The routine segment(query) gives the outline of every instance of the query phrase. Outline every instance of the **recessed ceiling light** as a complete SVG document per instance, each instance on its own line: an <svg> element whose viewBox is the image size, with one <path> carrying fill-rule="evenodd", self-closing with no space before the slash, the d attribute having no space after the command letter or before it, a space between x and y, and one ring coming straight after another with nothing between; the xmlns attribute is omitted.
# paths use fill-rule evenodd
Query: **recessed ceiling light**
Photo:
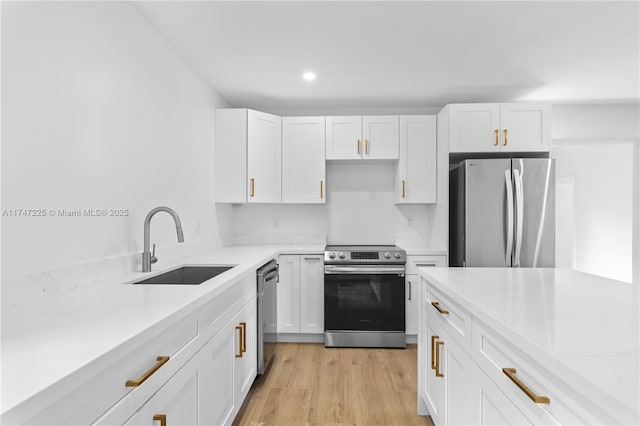
<svg viewBox="0 0 640 426"><path fill-rule="evenodd" d="M311 71L308 71L303 74L303 79L307 81L313 81L316 79L316 75L315 73Z"/></svg>

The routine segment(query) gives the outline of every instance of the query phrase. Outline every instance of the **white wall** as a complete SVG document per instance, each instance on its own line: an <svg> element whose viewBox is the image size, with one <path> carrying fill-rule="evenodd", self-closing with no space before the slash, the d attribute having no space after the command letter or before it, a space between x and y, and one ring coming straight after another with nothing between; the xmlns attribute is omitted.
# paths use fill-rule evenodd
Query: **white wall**
<svg viewBox="0 0 640 426"><path fill-rule="evenodd" d="M638 231L640 216L638 209L638 140L640 136L639 123L640 111L637 104L623 105L555 105L553 112L553 146L551 154L556 160L558 189L557 208L557 249L558 267L567 267L628 282L638 282L638 267L640 256L638 249Z"/></svg>
<svg viewBox="0 0 640 426"><path fill-rule="evenodd" d="M162 204L175 208L182 220L186 240L179 250L218 244L219 228L230 228L230 208L214 209L213 160L214 108L226 105L211 88L167 43L130 4L118 2L2 2L2 209L45 209L47 217L2 217L2 269L4 290L5 278L108 258L135 255L138 263L126 265L125 269L139 268L139 254L142 250L144 217L151 208ZM161 213L153 217L151 240L167 250L177 247L174 223L168 215ZM108 209L128 209L127 217L59 217L49 214L50 209Z"/></svg>

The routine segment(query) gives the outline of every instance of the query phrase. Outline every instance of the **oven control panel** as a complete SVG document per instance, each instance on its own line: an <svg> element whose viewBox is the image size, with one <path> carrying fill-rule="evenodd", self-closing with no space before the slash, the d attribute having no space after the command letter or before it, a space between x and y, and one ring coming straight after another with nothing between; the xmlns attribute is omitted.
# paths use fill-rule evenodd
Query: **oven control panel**
<svg viewBox="0 0 640 426"><path fill-rule="evenodd" d="M406 254L404 250L394 246L367 247L347 246L327 246L325 250L325 263L358 264L406 264Z"/></svg>

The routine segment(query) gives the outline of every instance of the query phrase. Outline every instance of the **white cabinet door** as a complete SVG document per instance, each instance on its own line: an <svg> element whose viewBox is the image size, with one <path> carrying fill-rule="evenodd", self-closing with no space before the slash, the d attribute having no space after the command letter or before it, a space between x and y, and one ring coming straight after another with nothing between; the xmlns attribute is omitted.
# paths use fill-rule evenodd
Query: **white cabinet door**
<svg viewBox="0 0 640 426"><path fill-rule="evenodd" d="M489 378L485 373L478 368L473 371L473 381L479 385L479 415L474 424L490 426L495 425L529 425L533 424L518 408Z"/></svg>
<svg viewBox="0 0 640 426"><path fill-rule="evenodd" d="M324 255L302 255L300 262L300 303L301 307L300 312L301 317L300 322L301 326L300 333L324 333Z"/></svg>
<svg viewBox="0 0 640 426"><path fill-rule="evenodd" d="M436 203L437 199L437 143L436 116L400 116L399 121L400 128L399 133L399 160L397 168L396 179L395 202L403 204Z"/></svg>
<svg viewBox="0 0 640 426"><path fill-rule="evenodd" d="M228 109L216 109L215 120L214 162L215 166L215 201L223 203L246 203L247 197L247 109Z"/></svg>
<svg viewBox="0 0 640 426"><path fill-rule="evenodd" d="M277 295L278 304L277 309L278 333L300 333L300 255L280 255L278 263L279 265L279 279Z"/></svg>
<svg viewBox="0 0 640 426"><path fill-rule="evenodd" d="M234 356L235 360L234 369L234 391L235 397L234 406L239 407L248 393L257 373L257 320L256 315L257 307L255 297L236 315L232 321L233 326L236 331L235 336L235 344L237 351Z"/></svg>
<svg viewBox="0 0 640 426"><path fill-rule="evenodd" d="M325 117L284 117L282 123L283 127L282 134L282 203L305 203L309 204L325 202L325 130Z"/></svg>
<svg viewBox="0 0 640 426"><path fill-rule="evenodd" d="M362 116L335 116L331 117L326 117L326 160L345 159L361 159L364 148L362 138Z"/></svg>
<svg viewBox="0 0 640 426"><path fill-rule="evenodd" d="M362 134L364 141L364 146L363 159L399 159L399 120L398 116L364 116L362 119Z"/></svg>
<svg viewBox="0 0 640 426"><path fill-rule="evenodd" d="M208 420L207 424L223 425L231 423L238 403L234 394L234 373L235 355L239 350L236 337L238 333L230 321L209 341L201 351L207 364L207 394L206 415Z"/></svg>
<svg viewBox="0 0 640 426"><path fill-rule="evenodd" d="M479 103L477 104L453 104L448 106L449 110L449 152L500 152L500 108L498 103Z"/></svg>
<svg viewBox="0 0 640 426"><path fill-rule="evenodd" d="M248 202L267 203L281 203L281 133L282 129L281 118L277 116L256 111L248 110L247 137L247 180Z"/></svg>
<svg viewBox="0 0 640 426"><path fill-rule="evenodd" d="M419 275L406 275L406 334L411 335L416 335L418 332L418 328L419 312L421 308L420 287L421 289Z"/></svg>
<svg viewBox="0 0 640 426"><path fill-rule="evenodd" d="M432 326L429 316L425 314L423 319L424 321L424 329L426 330L424 343L427 347L426 354L427 361L424 366L426 370L423 373L423 379L426 384L424 387L425 395L425 401L433 422L437 426L446 425L446 382L439 364L437 361L441 361L441 352L437 341L442 337L441 333L436 332Z"/></svg>
<svg viewBox="0 0 640 426"><path fill-rule="evenodd" d="M478 397L479 387L474 377L474 371L477 367L468 354L450 338L444 333L440 340L445 344L440 345L440 370L443 372L446 383L446 417L448 425L464 425L477 424L477 420L479 416L479 406Z"/></svg>
<svg viewBox="0 0 640 426"><path fill-rule="evenodd" d="M548 104L526 103L502 103L500 107L501 142L500 146L502 151L532 152L541 151L545 152L550 150L551 140L551 106Z"/></svg>
<svg viewBox="0 0 640 426"><path fill-rule="evenodd" d="M163 418L168 424L185 425L203 425L208 424L204 410L207 404L204 387L207 363L200 352L188 362L147 401L125 424L131 426L144 425L155 426L159 425Z"/></svg>

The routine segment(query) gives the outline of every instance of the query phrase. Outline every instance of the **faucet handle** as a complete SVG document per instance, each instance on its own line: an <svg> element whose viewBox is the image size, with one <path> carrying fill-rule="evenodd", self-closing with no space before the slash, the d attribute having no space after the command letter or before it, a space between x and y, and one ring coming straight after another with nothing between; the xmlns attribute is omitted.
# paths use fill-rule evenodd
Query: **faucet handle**
<svg viewBox="0 0 640 426"><path fill-rule="evenodd" d="M156 244L154 243L153 245L152 252L150 260L150 263L153 264L157 262L158 260L156 256L155 255L155 250Z"/></svg>

